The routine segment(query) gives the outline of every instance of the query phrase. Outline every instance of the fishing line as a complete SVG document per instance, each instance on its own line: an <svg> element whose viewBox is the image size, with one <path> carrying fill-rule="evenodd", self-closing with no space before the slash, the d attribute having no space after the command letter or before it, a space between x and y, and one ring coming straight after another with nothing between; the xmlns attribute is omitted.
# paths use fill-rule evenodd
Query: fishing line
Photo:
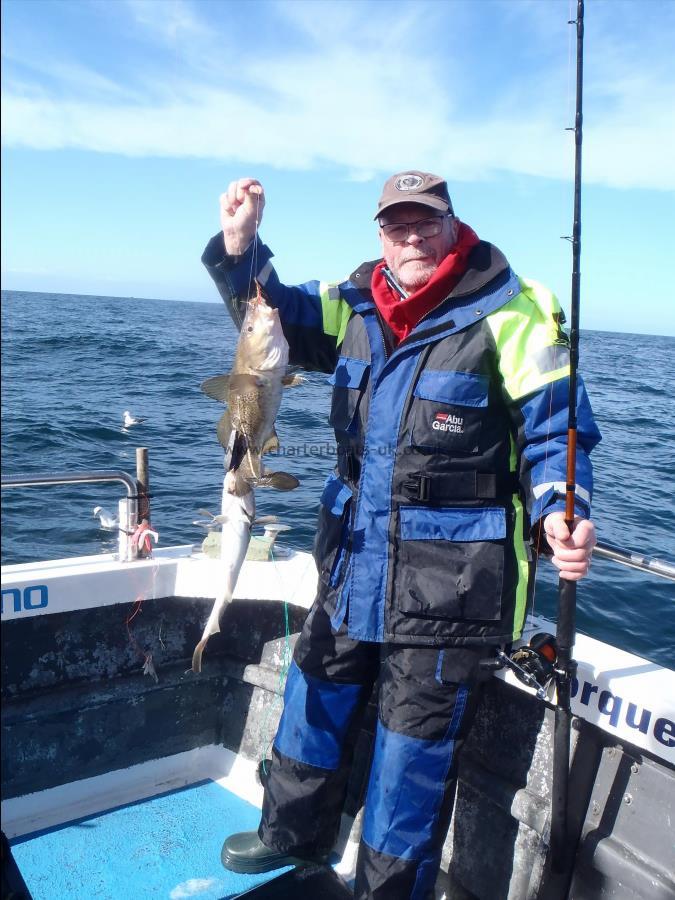
<svg viewBox="0 0 675 900"><path fill-rule="evenodd" d="M548 542L543 527L543 523L540 518L540 523L537 533L533 565L532 600L531 601L531 615L536 615L535 607L537 584L537 577L539 569L538 565L540 554L540 548L543 542ZM548 467L550 440L552 412L553 410L553 382L549 382L549 389L548 428L546 436L545 454L544 458L543 483L546 483L546 479L548 472ZM557 371L557 363L558 345L554 343L553 366L553 371Z"/></svg>
<svg viewBox="0 0 675 900"><path fill-rule="evenodd" d="M261 730L263 736L268 735L267 742L263 750L262 769L263 773L267 776L266 758L273 740L270 736L269 721L271 714L278 708L279 701L283 699L283 694L292 656L290 641L289 606L289 600L283 599L284 619L284 641L278 685L278 690L272 702L267 707ZM258 253L258 238L260 218L260 189L256 193L256 214L252 253L248 284L248 295L247 302L253 299L253 286L255 281L255 294L257 302L263 302L260 284L254 276L257 271ZM273 548L270 548L270 557L275 566L277 561L274 555ZM297 586L291 597L291 601L297 591ZM241 330L242 321L238 325Z"/></svg>
<svg viewBox="0 0 675 900"><path fill-rule="evenodd" d="M260 194L256 193L256 214L251 263L248 282L248 292L247 302L252 299L254 279L256 286L256 297L258 301L262 300L259 283L254 278L254 272L257 272L258 242L259 217L260 203ZM241 321L238 326L241 330Z"/></svg>
<svg viewBox="0 0 675 900"><path fill-rule="evenodd" d="M157 684L159 680L154 665L153 654L150 645L146 644L145 649L141 648L131 629L131 624L138 614L142 612L144 600L148 598L143 593L139 593L133 603L132 611L126 619L125 624L130 644L143 662L142 674L149 674ZM152 583L150 596L156 596L157 592L156 587L159 570L159 563L155 560L152 565L151 572ZM165 645L161 637L162 624L160 621L159 636L159 640L163 649L165 649Z"/></svg>
<svg viewBox="0 0 675 900"><path fill-rule="evenodd" d="M271 715L277 708L280 700L283 700L284 689L292 659L292 652L290 642L289 604L295 597L302 579L296 581L296 586L289 600L283 599L284 619L284 643L278 685L278 690L272 702L267 708L261 731L263 738L267 737L267 742L263 748L262 770L266 777L268 773L267 764L268 755L273 742L269 727L269 720ZM274 553L273 546L270 550L270 557L275 566L275 572L278 578L280 573ZM282 578L278 579L283 582Z"/></svg>
<svg viewBox="0 0 675 900"><path fill-rule="evenodd" d="M531 609L531 615L536 615L536 603L537 581L539 569L538 565L540 554L539 549L543 542L547 542L542 521L537 534L534 557ZM570 120L571 104L572 64L572 50L574 37L572 29L568 29L567 89L566 108L566 119ZM548 466L551 428L551 421L553 398L553 383L550 384L548 419L544 465L543 480L546 484ZM568 7L568 24L572 21L574 14L574 0L569 0ZM553 371L557 370L557 361L558 345L554 342L554 352Z"/></svg>
<svg viewBox="0 0 675 900"><path fill-rule="evenodd" d="M571 92L572 58L573 35L572 30L568 26L568 55L567 76L567 90L566 113L566 117L569 121L571 110ZM568 9L568 25L574 16L573 4L575 0L569 0Z"/></svg>
<svg viewBox="0 0 675 900"><path fill-rule="evenodd" d="M246 299L246 304L253 293L254 272L256 271L258 250L258 230L259 222L260 194L256 194L256 216L252 255L248 283L248 292L249 296ZM238 329L240 332L243 322L243 317L239 300L233 306L232 310L234 319ZM257 286L257 294L260 298L260 293L259 286Z"/></svg>

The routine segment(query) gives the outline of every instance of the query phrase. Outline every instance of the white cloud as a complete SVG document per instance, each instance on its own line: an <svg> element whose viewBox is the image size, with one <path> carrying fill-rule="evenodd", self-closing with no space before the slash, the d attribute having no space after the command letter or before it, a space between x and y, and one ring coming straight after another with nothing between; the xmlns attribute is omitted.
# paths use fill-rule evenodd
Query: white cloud
<svg viewBox="0 0 675 900"><path fill-rule="evenodd" d="M517 58L503 80L478 111L462 102L481 63L477 57L435 59L409 48L421 16L425 24L446 5L395 6L397 14L385 30L377 13L365 17L366 4L275 4L274 9L285 29L293 28L295 50L284 50L283 39L272 46L241 48L238 55L214 55L218 37L185 1L162 4L148 0L126 0L135 22L165 45L181 45L182 61L201 59L182 80L147 70L132 96L115 96L103 83L95 101L74 91L50 92L8 86L3 96L3 141L8 145L40 149L75 148L137 156L195 157L282 168L311 168L329 164L343 168L347 178L358 179L412 165L452 173L453 180L486 178L500 171L554 178L571 178L573 154L572 136L564 132L568 112L566 65L517 77ZM640 67L626 67L626 57L633 49L606 35L588 71L584 136L584 180L619 187L675 189L674 135L664 111L674 107L674 77L657 59L640 59Z"/></svg>
<svg viewBox="0 0 675 900"><path fill-rule="evenodd" d="M201 20L193 6L183 0L125 0L126 5L135 22L160 40L172 45L195 39L202 39L208 36L209 30L205 23Z"/></svg>
<svg viewBox="0 0 675 900"><path fill-rule="evenodd" d="M33 73L45 76L50 80L58 85L60 90L80 93L84 91L96 96L103 97L107 95L119 95L126 92L116 81L72 60L53 60L47 57L37 56L28 60L23 59L9 51L3 51L2 57L5 63L18 63ZM31 82L26 80L20 81L12 78L14 90L18 92L31 92Z"/></svg>

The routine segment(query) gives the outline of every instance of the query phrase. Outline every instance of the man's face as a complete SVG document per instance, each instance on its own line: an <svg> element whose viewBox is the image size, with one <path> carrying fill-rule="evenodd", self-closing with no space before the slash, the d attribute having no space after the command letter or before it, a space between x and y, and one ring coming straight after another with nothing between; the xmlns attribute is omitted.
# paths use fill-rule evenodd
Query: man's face
<svg viewBox="0 0 675 900"><path fill-rule="evenodd" d="M408 236L404 240L392 241L384 234L382 226L393 224L409 224L424 222L442 214L426 206L413 203L402 203L394 206L384 212L380 218L380 228L379 232L384 260L399 284L410 294L424 286L456 242L458 227L457 219L446 215L441 219L434 220L442 224L440 233L431 237L420 236L412 226L409 230Z"/></svg>

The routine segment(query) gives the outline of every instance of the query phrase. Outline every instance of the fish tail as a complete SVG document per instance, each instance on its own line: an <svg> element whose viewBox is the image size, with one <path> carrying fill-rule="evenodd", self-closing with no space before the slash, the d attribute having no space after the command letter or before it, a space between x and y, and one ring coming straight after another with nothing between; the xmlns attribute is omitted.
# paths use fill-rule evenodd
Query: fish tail
<svg viewBox="0 0 675 900"><path fill-rule="evenodd" d="M192 671L195 673L201 673L202 667L202 657L208 638L207 636L197 644L193 653L192 662Z"/></svg>

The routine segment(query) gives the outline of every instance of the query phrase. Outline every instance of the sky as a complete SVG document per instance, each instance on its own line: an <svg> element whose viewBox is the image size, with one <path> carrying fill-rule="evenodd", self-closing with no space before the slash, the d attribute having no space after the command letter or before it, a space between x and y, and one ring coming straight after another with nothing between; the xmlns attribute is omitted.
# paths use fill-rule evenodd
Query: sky
<svg viewBox="0 0 675 900"><path fill-rule="evenodd" d="M569 0L358 0L281 0L274 2L215 0L4 0L2 30L2 285L3 289L221 302L199 259L207 240L219 230L218 197L238 176L259 177L268 197L260 236L272 248L280 277L288 283L346 278L362 261L380 256L373 216L383 182L393 173L413 168L446 176L457 215L506 254L516 272L551 287L569 313L572 245L562 238L572 232L574 142L575 31L569 24L577 9ZM581 291L581 328L675 336L675 305L670 270L675 242L675 2L671 0L587 0L585 11Z"/></svg>

